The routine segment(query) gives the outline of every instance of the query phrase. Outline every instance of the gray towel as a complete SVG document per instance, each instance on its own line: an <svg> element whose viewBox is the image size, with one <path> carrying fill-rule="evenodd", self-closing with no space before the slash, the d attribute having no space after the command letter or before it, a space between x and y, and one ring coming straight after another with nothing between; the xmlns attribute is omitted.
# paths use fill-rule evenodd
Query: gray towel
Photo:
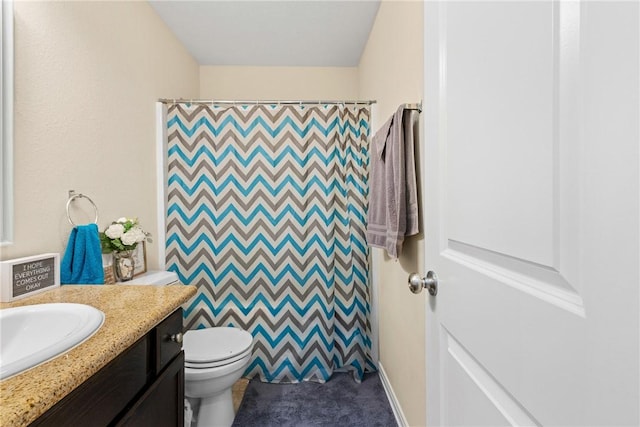
<svg viewBox="0 0 640 427"><path fill-rule="evenodd" d="M385 248L390 257L397 258L401 252L404 237L417 234L419 230L416 176L414 153L414 137L413 127L419 112L412 110L407 110L401 105L395 113L372 138L372 155L367 234L367 240L370 246Z"/></svg>

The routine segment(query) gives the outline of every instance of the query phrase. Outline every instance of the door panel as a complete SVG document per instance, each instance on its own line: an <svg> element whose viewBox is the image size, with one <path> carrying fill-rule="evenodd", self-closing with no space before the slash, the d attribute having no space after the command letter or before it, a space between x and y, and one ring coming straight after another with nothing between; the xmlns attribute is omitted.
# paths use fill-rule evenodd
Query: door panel
<svg viewBox="0 0 640 427"><path fill-rule="evenodd" d="M449 393L463 393L459 394L449 394L446 401L450 403L444 416L447 425L501 426L514 424L519 425L536 425L532 418L487 371L451 336L447 333L442 342L446 345L446 354L444 371L446 374L445 383L452 385L448 389Z"/></svg>
<svg viewBox="0 0 640 427"><path fill-rule="evenodd" d="M448 138L446 172L447 191L446 216L447 239L546 266L553 265L553 173L555 144L552 119L554 113L553 68L554 48L551 38L553 13L552 4L538 2L506 4L464 3L453 2L446 7L447 20L442 36L447 39L446 114Z"/></svg>
<svg viewBox="0 0 640 427"><path fill-rule="evenodd" d="M427 309L427 418L429 425L611 425L638 424L638 365L639 201L638 168L640 7L637 2L427 2L425 6L425 159L425 264L440 275L440 292Z"/></svg>
<svg viewBox="0 0 640 427"><path fill-rule="evenodd" d="M575 87L571 81L575 73L575 61L563 60L574 56L579 45L577 36L567 37L579 19L572 4L538 2L456 3L446 5L446 20L440 35L446 41L447 63L445 96L446 144L445 210L441 225L446 239L443 243L449 257L472 263L480 270L489 270L523 291L547 300L560 299L556 304L572 303L574 311L582 312L582 300L577 292L578 282L566 280L577 275L571 271L570 252L564 247L576 242L564 225L570 223L576 200L566 188L566 183L576 183L576 170L570 164L579 154L574 132L564 132L561 143L560 130L573 125L570 117L564 118L572 109L564 105L575 99Z"/></svg>

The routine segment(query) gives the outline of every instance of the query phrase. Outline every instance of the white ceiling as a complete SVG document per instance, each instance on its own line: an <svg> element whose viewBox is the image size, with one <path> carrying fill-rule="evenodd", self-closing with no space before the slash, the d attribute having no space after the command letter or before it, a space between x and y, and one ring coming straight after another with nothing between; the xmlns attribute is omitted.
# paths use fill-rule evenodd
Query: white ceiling
<svg viewBox="0 0 640 427"><path fill-rule="evenodd" d="M149 0L151 5L200 65L288 66L357 66L364 48L381 0L360 0L356 1L334 0L311 1L303 0L288 1L220 0L199 1L177 0Z"/></svg>

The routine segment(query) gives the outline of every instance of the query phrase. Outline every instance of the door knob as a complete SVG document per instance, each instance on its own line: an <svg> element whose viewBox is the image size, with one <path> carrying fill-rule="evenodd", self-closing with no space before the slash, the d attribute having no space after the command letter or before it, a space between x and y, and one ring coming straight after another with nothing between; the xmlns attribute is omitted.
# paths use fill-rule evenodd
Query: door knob
<svg viewBox="0 0 640 427"><path fill-rule="evenodd" d="M429 271L425 278L421 278L418 273L410 273L408 280L409 288L415 295L421 292L423 288L427 288L431 296L436 296L438 291L438 279L436 273L432 271Z"/></svg>

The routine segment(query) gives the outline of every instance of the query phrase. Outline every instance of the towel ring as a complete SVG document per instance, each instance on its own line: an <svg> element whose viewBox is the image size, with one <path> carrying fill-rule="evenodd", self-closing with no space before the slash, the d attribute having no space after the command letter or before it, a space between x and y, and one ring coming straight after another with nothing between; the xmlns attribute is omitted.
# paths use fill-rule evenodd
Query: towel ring
<svg viewBox="0 0 640 427"><path fill-rule="evenodd" d="M98 210L97 206L92 199L87 196L83 194L79 193L80 194L72 194L68 200L66 205L67 219L71 225L76 226L76 225L71 218L70 211L70 206L73 201L80 198L84 198L88 200L92 204L95 211L95 218L93 223L98 224Z"/></svg>

